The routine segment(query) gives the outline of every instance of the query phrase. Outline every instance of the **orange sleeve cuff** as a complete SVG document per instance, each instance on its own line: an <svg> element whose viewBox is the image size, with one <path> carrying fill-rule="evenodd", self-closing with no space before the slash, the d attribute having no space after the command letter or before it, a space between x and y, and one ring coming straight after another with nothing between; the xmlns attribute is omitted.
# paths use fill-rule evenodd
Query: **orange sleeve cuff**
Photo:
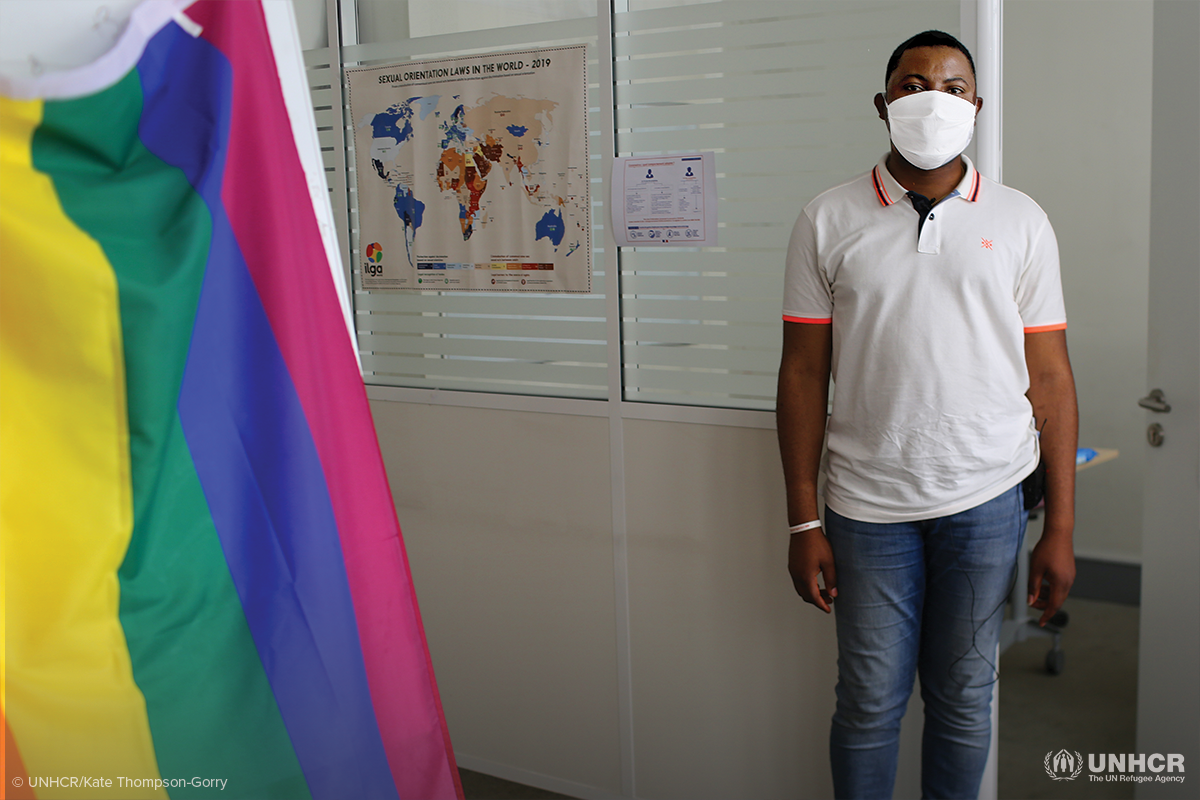
<svg viewBox="0 0 1200 800"><path fill-rule="evenodd" d="M802 317L790 316L785 314L782 319L787 322L810 324L832 324L832 318L820 318Z"/></svg>
<svg viewBox="0 0 1200 800"><path fill-rule="evenodd" d="M1025 327L1022 331L1027 334L1063 330L1067 329L1067 322L1041 326Z"/></svg>

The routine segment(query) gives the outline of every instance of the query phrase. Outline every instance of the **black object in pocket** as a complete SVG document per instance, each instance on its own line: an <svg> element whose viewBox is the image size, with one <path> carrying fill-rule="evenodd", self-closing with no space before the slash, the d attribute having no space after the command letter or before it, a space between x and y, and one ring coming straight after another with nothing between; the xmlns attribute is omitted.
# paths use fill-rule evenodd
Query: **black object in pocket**
<svg viewBox="0 0 1200 800"><path fill-rule="evenodd" d="M1041 503L1045 495L1045 486L1046 470L1044 461L1040 460L1034 471L1022 481L1022 486L1024 501L1024 507L1026 511L1032 510Z"/></svg>

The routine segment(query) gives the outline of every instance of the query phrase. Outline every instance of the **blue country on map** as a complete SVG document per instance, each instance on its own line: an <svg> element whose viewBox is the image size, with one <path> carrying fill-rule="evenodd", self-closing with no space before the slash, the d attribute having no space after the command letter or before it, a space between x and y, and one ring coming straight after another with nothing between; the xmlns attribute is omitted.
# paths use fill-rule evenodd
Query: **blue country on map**
<svg viewBox="0 0 1200 800"><path fill-rule="evenodd" d="M561 213L551 208L535 225L536 235L535 239L549 238L556 247L562 242L566 229Z"/></svg>
<svg viewBox="0 0 1200 800"><path fill-rule="evenodd" d="M549 172L541 153L552 148L552 117L559 104L551 100L493 95L473 105L457 95L413 96L362 118L359 125L371 127L370 164L379 179L394 187L393 208L404 229L410 264L415 260L413 242L427 215L432 213L439 236L446 222L454 219L465 242L495 219L518 210L511 202L519 196L540 211L533 224L535 240L547 239L557 250L571 234L564 254L571 255L587 236L581 221L587 213L576 208L577 198L564 192L560 172ZM433 164L422 164L427 148L435 142L437 155ZM456 203L448 208L429 197L431 190ZM519 191L516 196L502 195L510 187ZM568 218L563 209L576 209ZM443 98L448 103L438 110Z"/></svg>

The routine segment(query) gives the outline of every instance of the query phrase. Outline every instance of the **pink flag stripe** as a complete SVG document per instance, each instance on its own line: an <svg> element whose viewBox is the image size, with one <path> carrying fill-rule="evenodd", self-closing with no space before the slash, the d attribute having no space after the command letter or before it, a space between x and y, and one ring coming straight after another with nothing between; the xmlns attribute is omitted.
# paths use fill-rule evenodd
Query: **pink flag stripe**
<svg viewBox="0 0 1200 800"><path fill-rule="evenodd" d="M222 199L300 398L326 477L340 535L372 699L396 788L402 798L462 798L461 789L395 511L365 392L353 352L347 347L345 325L293 139L269 134L290 129L261 5L203 0L188 8L187 14L205 28L202 35L232 62L234 78L230 141ZM282 202L296 203L298 213L271 213Z"/></svg>

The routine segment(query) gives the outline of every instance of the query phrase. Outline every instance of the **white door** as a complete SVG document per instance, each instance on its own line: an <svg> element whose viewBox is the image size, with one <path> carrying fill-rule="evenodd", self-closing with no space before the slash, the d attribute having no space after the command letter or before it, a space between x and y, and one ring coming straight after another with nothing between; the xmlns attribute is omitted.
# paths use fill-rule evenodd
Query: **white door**
<svg viewBox="0 0 1200 800"><path fill-rule="evenodd" d="M1200 465L1200 177L1200 94L1195 83L1200 70L1200 1L1156 0L1154 11L1153 124L1148 362L1149 389L1160 389L1169 411L1146 411L1146 426L1161 425L1161 446L1147 445L1144 500L1137 748L1140 753L1181 753L1185 755L1186 783L1141 783L1137 798L1197 797L1200 790Z"/></svg>

